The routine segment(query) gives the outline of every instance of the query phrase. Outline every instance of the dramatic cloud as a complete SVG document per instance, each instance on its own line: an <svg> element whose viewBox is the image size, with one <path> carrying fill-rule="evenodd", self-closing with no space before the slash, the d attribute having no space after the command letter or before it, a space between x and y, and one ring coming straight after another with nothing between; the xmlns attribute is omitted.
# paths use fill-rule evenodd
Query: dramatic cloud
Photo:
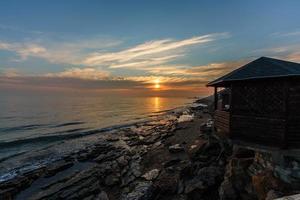
<svg viewBox="0 0 300 200"><path fill-rule="evenodd" d="M91 66L101 66L105 65L111 68L126 68L131 67L140 68L163 64L175 59L180 56L183 56L184 48L188 47L188 46L204 44L222 38L229 36L227 33L221 33L219 34L210 34L191 38L182 40L176 40L170 39L151 41L121 51L105 53L94 53L89 55L83 62L83 64Z"/></svg>
<svg viewBox="0 0 300 200"><path fill-rule="evenodd" d="M77 89L90 90L134 92L143 95L153 95L163 91L170 95L172 91L179 91L180 94L187 91L199 92L199 90L207 91L205 84L217 75L221 75L236 67L236 63L214 63L202 66L190 66L182 64L173 64L181 57L185 56L189 47L195 46L202 46L222 38L228 37L228 33L220 33L218 34L211 34L180 40L170 39L156 40L150 41L122 50L116 50L108 52L110 48L117 49L118 41L111 41L101 42L97 39L93 40L83 40L71 43L56 43L36 41L17 43L0 42L0 49L14 52L19 56L19 60L25 60L34 57L42 58L53 63L62 63L69 64L70 68L57 72L35 75L22 74L14 69L4 71L0 71L0 76L1 88L9 87L12 88L40 88ZM155 87L156 82L160 83L161 87L157 91ZM123 74L124 70L133 70L134 73L127 73Z"/></svg>

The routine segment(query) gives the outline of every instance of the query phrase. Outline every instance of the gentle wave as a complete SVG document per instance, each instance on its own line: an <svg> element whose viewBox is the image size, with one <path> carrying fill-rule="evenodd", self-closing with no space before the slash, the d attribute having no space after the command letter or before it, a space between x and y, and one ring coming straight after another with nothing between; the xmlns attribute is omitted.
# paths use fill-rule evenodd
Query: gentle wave
<svg viewBox="0 0 300 200"><path fill-rule="evenodd" d="M55 127L63 127L77 125L85 124L86 123L81 121L78 121L74 122L69 122L56 125L52 126Z"/></svg>
<svg viewBox="0 0 300 200"><path fill-rule="evenodd" d="M3 128L0 129L1 132L11 132L25 130L32 130L43 127L47 126L49 125L43 124L31 124L29 125L25 125L13 127Z"/></svg>

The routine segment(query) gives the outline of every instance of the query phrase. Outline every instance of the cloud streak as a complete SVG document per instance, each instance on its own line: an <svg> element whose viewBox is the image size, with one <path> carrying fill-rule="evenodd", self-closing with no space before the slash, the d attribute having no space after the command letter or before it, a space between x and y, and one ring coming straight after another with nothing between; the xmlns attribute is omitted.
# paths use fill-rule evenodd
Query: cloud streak
<svg viewBox="0 0 300 200"><path fill-rule="evenodd" d="M143 68L147 67L166 63L184 55L183 53L185 48L196 45L206 44L206 43L214 41L220 38L228 37L228 33L219 33L217 34L211 34L189 38L188 39L180 40L169 39L149 41L131 48L126 49L121 51L101 53L93 53L89 55L84 59L83 64L90 66L107 66L110 68Z"/></svg>
<svg viewBox="0 0 300 200"><path fill-rule="evenodd" d="M118 45L122 42L122 41L95 37L97 38L86 39L84 40L78 40L67 42L55 42L50 40L41 42L40 40L21 42L10 42L0 41L0 50L4 50L14 52L20 57L14 60L17 61L22 61L26 60L30 57L35 57L44 59L52 63L63 63L67 64L78 65L82 64L82 61L86 55L88 51L97 50L101 50Z"/></svg>

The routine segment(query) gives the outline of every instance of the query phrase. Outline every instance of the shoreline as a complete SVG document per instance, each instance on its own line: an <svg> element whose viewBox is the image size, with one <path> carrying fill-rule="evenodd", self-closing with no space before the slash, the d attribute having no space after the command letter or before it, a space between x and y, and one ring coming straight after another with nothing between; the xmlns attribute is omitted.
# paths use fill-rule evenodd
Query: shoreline
<svg viewBox="0 0 300 200"><path fill-rule="evenodd" d="M68 140L60 139L58 144L57 143L51 144L39 150L52 148L55 146L59 145L59 143L67 143L72 140L80 139L86 137L99 134L115 134L115 132L121 131L124 129L131 128L135 126L142 126L147 123L149 123L166 118L167 116L172 114L176 112L180 112L188 108L188 105L194 103L189 103L189 104L171 109L161 111L153 113L148 115L143 118L140 118L133 122L118 124L106 127L84 131L82 133L74 135L64 135L59 138L68 138ZM22 165L15 168L10 169L0 175L0 184L3 182L8 181L16 176L22 176L22 173L25 173L30 170L34 170L45 167L45 166L57 161L63 159L62 157L58 157L53 159L46 158L43 160L32 160L35 162L29 163L25 163ZM18 156L31 153L27 151L28 152L23 152L12 155L2 158L0 162L5 162L5 161ZM3 142L0 146L3 145L5 146L17 143L20 143L20 141L14 141L10 142ZM40 137L36 138L31 138L23 139L21 142L24 140L28 141L44 139L46 137ZM69 152L69 154L73 154L75 152ZM48 136L51 137L59 137L57 136ZM100 138L104 136L99 136ZM89 146L89 144L86 145Z"/></svg>
<svg viewBox="0 0 300 200"><path fill-rule="evenodd" d="M215 135L210 122L212 116L208 113L209 109L199 106L202 102L197 100L198 106L187 106L182 109L173 110L157 119L110 131L106 134L87 136L94 140L87 140L87 144L82 148L64 155L58 160L49 164L25 171L12 179L0 183L0 199L15 199L19 200L28 199L34 200L57 199L111 200L166 200L170 199L181 200L220 200L245 199L249 200L262 199L270 200L275 198L297 193L297 185L292 185L281 180L270 166L269 155L256 151L235 146L228 140ZM62 143L66 146L73 143Z"/></svg>
<svg viewBox="0 0 300 200"><path fill-rule="evenodd" d="M26 194L28 190L32 190L32 185L36 182L47 177L51 178L62 171L72 168L76 169L78 164L88 162L100 164L99 158L97 159L94 157L99 157L98 153L103 153L100 149L104 152L102 144L107 148L111 148L112 150L107 152L117 152L122 148L122 153L117 155L124 155L124 151L130 154L138 155L143 155L147 148L151 148L156 145L160 146L165 139L172 136L178 127L178 119L183 115L194 115L190 106L183 106L181 107L172 109L165 112L155 119L136 123L130 126L114 129L107 132L109 134L103 134L102 142L97 141L96 143L91 145L80 151L71 153L70 155L65 156L61 159L58 159L51 163L48 163L26 171L26 170L21 174L15 176L14 178L5 180L0 183L1 195L8 195L7 190L13 190L14 194L18 192L17 199L25 193ZM182 120L182 123L193 121L193 117Z"/></svg>

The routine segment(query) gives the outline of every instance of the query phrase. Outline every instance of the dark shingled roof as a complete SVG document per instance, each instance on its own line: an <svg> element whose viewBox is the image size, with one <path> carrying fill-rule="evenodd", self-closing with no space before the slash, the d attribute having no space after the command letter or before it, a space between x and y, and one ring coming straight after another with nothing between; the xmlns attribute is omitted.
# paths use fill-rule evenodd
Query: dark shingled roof
<svg viewBox="0 0 300 200"><path fill-rule="evenodd" d="M261 57L261 58L255 60L229 73L207 84L207 86L213 86L222 85L232 81L243 80L257 79L266 78L285 77L288 76L300 76L300 64L292 62L280 60L272 58L265 57Z"/></svg>

